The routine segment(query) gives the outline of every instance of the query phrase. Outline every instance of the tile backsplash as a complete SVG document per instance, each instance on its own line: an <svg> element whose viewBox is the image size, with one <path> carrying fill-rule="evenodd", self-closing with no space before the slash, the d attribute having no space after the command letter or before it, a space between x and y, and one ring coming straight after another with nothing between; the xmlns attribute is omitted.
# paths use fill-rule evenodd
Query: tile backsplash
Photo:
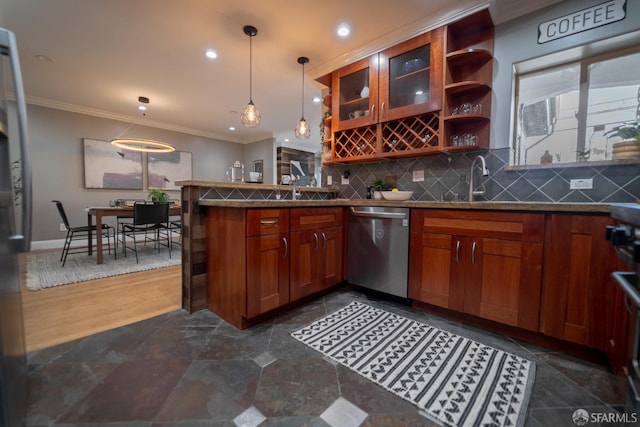
<svg viewBox="0 0 640 427"><path fill-rule="evenodd" d="M477 155L484 155L490 173L489 177L482 177L479 167L475 168L474 186L486 192L475 200L500 201L586 203L613 203L636 202L640 197L640 164L612 165L602 166L590 165L519 170L507 170L510 150L505 148L466 153L384 161L375 163L323 166L323 185L327 185L327 175L330 175L339 192L339 197L362 199L366 198L366 189L374 178L380 178L402 190L414 190L413 200L427 201L468 199L470 165ZM570 179L593 179L593 190L570 190ZM424 171L424 181L413 183L413 171ZM349 184L341 184L341 178L348 171Z"/></svg>

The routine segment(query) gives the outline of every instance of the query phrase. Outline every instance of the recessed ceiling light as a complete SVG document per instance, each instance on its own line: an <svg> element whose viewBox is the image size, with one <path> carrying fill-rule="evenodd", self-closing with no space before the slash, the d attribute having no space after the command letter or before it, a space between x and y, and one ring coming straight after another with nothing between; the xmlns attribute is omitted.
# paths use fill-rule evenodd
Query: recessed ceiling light
<svg viewBox="0 0 640 427"><path fill-rule="evenodd" d="M50 57L46 55L42 54L36 54L35 56L38 60L46 62L53 62L53 59Z"/></svg>
<svg viewBox="0 0 640 427"><path fill-rule="evenodd" d="M208 49L205 54L207 58L212 59L216 59L218 55L217 56L217 52L212 49Z"/></svg>
<svg viewBox="0 0 640 427"><path fill-rule="evenodd" d="M320 97L316 96L313 98L313 102L316 103L318 103L322 101L322 99Z"/></svg>
<svg viewBox="0 0 640 427"><path fill-rule="evenodd" d="M345 23L339 24L336 31L338 36L343 37L343 38L349 36L351 29L349 25Z"/></svg>
<svg viewBox="0 0 640 427"><path fill-rule="evenodd" d="M286 138L285 137L284 142L289 142L289 140L290 139Z"/></svg>
<svg viewBox="0 0 640 427"><path fill-rule="evenodd" d="M231 131L235 131L237 129L233 126L230 126L228 129Z"/></svg>

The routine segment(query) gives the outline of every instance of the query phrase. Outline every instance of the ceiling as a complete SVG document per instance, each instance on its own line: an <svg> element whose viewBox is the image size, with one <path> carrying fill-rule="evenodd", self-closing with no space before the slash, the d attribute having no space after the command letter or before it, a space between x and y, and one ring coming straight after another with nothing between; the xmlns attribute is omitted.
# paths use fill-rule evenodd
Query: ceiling
<svg viewBox="0 0 640 427"><path fill-rule="evenodd" d="M348 63L489 4L489 0L277 0L245 2L234 0L0 0L0 25L16 33L26 95L28 103L149 125L191 134L241 143L252 142L274 137L281 143L313 151L319 148L320 103L312 103L313 96L320 96L322 87L314 79ZM253 39L253 101L262 113L262 122L258 128L243 128L238 115L249 100L249 37L243 33L243 25L254 25L259 31ZM493 0L490 9L496 23L520 16L560 0ZM312 128L312 139L295 144L294 128L301 115L302 91L302 67L297 62L298 56L307 56L310 61L305 67L305 117ZM345 21L353 28L350 38L341 39L335 34L336 25ZM145 118L137 109L139 95L151 100ZM218 59L205 58L205 50L217 50ZM134 127L127 136L136 137Z"/></svg>

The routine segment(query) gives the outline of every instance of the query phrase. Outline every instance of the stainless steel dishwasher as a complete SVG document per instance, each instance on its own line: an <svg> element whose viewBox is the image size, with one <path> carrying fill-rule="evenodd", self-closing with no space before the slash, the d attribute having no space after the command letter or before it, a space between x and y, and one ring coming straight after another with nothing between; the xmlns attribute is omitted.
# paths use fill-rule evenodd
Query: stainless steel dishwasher
<svg viewBox="0 0 640 427"><path fill-rule="evenodd" d="M348 237L348 255L347 278L349 283L362 287L407 299L408 285L409 223L410 208L382 207L351 207Z"/></svg>

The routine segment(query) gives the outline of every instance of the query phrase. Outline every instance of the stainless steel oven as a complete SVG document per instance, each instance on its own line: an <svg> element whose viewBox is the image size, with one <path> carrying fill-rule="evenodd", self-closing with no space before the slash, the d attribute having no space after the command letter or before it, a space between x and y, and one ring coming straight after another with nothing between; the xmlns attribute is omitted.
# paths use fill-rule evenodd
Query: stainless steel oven
<svg viewBox="0 0 640 427"><path fill-rule="evenodd" d="M620 221L620 225L607 227L606 236L613 244L619 257L630 270L626 272L613 272L612 276L625 295L625 305L630 314L627 365L627 395L625 409L627 413L640 413L640 204L633 204L616 204L612 205L611 217Z"/></svg>

